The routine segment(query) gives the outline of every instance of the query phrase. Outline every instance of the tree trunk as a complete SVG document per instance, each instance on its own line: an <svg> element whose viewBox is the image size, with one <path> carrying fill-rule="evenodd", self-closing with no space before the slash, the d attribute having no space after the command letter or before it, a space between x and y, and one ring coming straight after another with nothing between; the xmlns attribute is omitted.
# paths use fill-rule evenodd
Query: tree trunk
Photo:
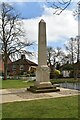
<svg viewBox="0 0 80 120"><path fill-rule="evenodd" d="M4 62L4 78L2 79L7 80L7 57L5 57Z"/></svg>
<svg viewBox="0 0 80 120"><path fill-rule="evenodd" d="M77 80L77 70L75 70L74 73L74 80Z"/></svg>
<svg viewBox="0 0 80 120"><path fill-rule="evenodd" d="M80 41L79 43L80 39L78 39L77 42L78 49L77 58L77 62L79 62L80 56L80 43L79 45Z"/></svg>
<svg viewBox="0 0 80 120"><path fill-rule="evenodd" d="M78 69L79 71L77 63L74 68L74 79L77 80L78 76Z"/></svg>

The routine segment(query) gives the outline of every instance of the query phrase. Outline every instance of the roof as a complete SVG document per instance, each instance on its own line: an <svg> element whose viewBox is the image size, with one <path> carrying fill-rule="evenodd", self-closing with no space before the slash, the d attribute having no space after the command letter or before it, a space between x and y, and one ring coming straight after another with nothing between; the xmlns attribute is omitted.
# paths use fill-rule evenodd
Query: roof
<svg viewBox="0 0 80 120"><path fill-rule="evenodd" d="M37 64L27 59L20 59L18 60L17 60L11 63L12 64L24 64L32 66L37 66Z"/></svg>
<svg viewBox="0 0 80 120"><path fill-rule="evenodd" d="M76 68L80 69L80 62L77 62L73 64L65 64L60 67L62 70L73 70L75 66L75 70Z"/></svg>

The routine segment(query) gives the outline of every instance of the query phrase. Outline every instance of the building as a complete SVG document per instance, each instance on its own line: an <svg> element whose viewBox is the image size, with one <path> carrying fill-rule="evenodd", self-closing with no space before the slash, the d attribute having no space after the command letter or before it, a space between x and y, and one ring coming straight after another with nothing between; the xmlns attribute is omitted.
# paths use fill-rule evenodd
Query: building
<svg viewBox="0 0 80 120"><path fill-rule="evenodd" d="M61 66L60 70L62 71L63 77L73 77L71 78L76 77L74 78L79 77L80 77L80 62L77 62L73 64L66 64Z"/></svg>
<svg viewBox="0 0 80 120"><path fill-rule="evenodd" d="M13 76L18 76L23 75L27 76L31 74L34 74L35 73L37 64L27 59L26 59L25 55L21 55L21 58L13 62L8 64L8 75Z"/></svg>
<svg viewBox="0 0 80 120"><path fill-rule="evenodd" d="M75 78L80 78L80 60L78 63L77 61L74 65L74 70Z"/></svg>

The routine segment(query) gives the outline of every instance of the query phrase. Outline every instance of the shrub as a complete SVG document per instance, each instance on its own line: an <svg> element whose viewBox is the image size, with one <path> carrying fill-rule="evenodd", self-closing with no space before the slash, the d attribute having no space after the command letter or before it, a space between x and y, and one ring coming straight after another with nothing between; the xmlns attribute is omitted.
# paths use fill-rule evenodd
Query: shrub
<svg viewBox="0 0 80 120"><path fill-rule="evenodd" d="M74 78L74 71L72 70L69 75L71 77L69 78Z"/></svg>
<svg viewBox="0 0 80 120"><path fill-rule="evenodd" d="M62 73L58 70L54 70L54 74L56 75L60 75Z"/></svg>
<svg viewBox="0 0 80 120"><path fill-rule="evenodd" d="M55 71L54 69L54 74L55 78L59 78L59 77L61 73L60 71L56 69Z"/></svg>
<svg viewBox="0 0 80 120"><path fill-rule="evenodd" d="M60 71L56 69L55 71L54 69L54 71L50 73L50 79L62 77L62 76Z"/></svg>

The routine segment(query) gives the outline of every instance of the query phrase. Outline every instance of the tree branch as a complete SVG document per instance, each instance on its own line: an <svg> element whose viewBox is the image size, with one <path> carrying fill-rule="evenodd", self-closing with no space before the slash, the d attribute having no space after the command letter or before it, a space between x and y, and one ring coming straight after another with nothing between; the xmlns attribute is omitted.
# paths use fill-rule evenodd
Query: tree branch
<svg viewBox="0 0 80 120"><path fill-rule="evenodd" d="M55 9L55 12L53 14L59 15L71 4L72 0L66 0L68 1L60 0L62 1L58 0L56 2L52 2L52 3L51 7ZM46 2L49 4L51 2ZM48 0L46 0L46 1L47 1Z"/></svg>

